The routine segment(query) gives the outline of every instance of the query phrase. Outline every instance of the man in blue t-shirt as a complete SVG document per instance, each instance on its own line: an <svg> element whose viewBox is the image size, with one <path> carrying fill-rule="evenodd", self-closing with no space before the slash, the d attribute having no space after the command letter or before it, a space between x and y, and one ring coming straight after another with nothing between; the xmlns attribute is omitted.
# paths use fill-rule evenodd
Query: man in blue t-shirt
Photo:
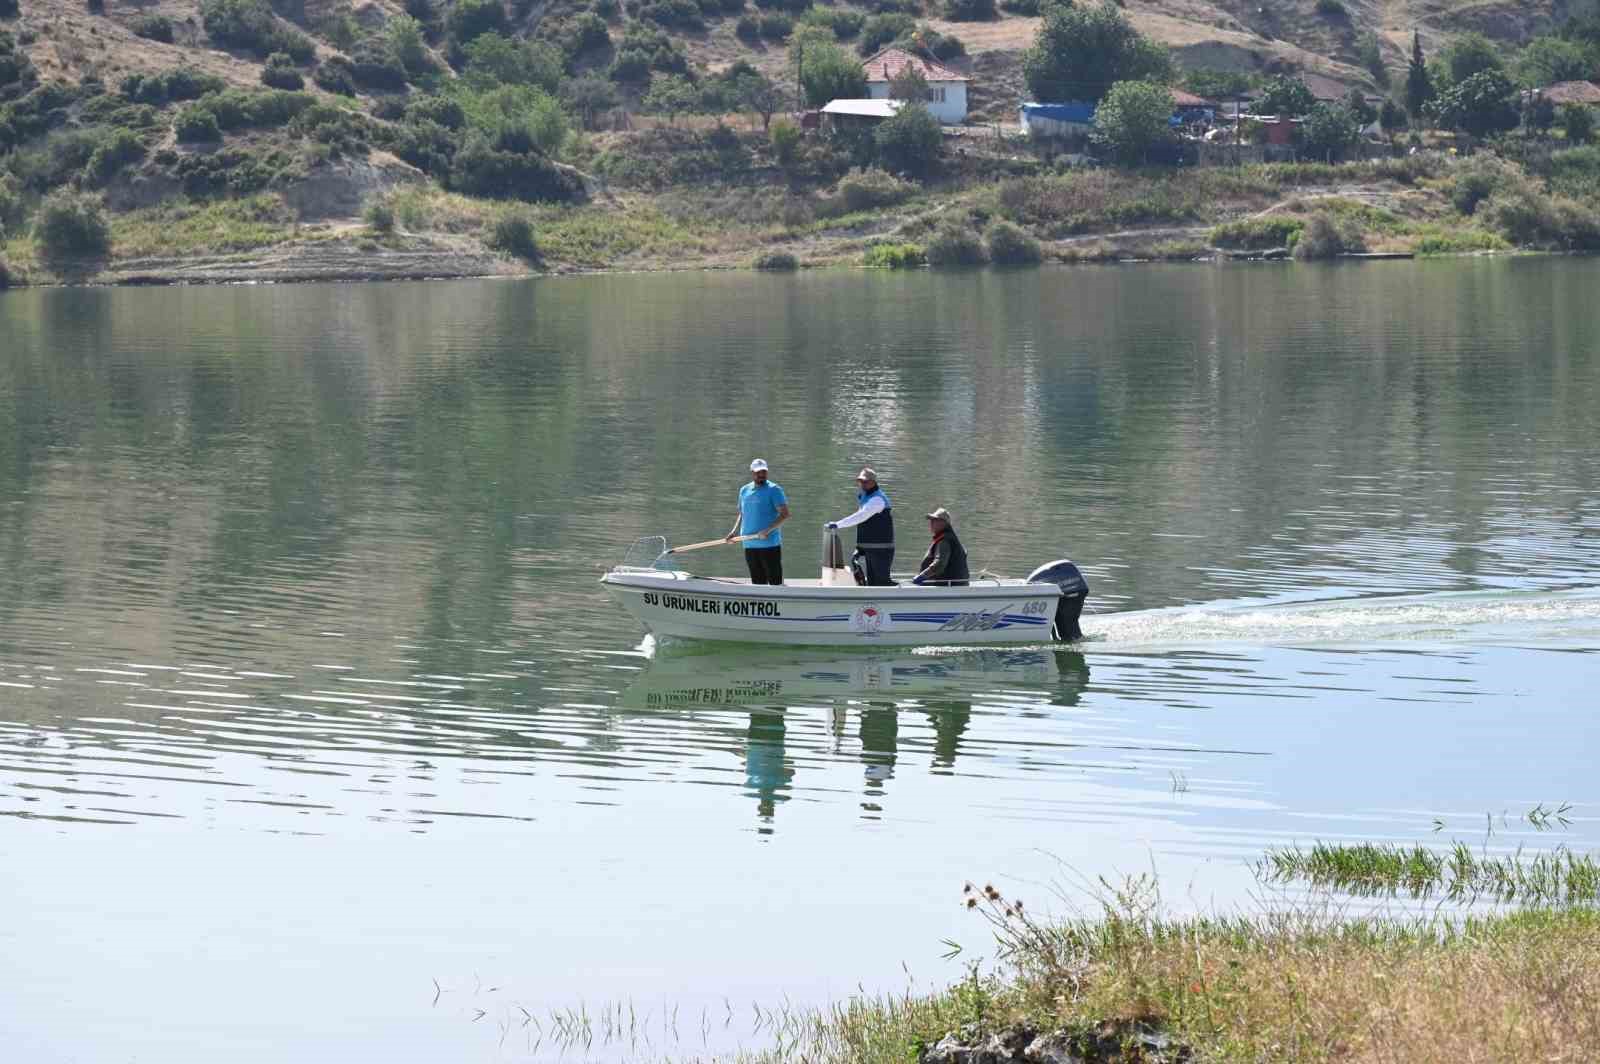
<svg viewBox="0 0 1600 1064"><path fill-rule="evenodd" d="M745 541L745 557L752 584L782 585L783 581L781 559L781 534L777 527L790 516L783 488L768 479L768 464L760 458L751 461L752 481L741 488L739 495L739 514L732 529L725 537L725 541L732 541L736 535L754 537Z"/></svg>

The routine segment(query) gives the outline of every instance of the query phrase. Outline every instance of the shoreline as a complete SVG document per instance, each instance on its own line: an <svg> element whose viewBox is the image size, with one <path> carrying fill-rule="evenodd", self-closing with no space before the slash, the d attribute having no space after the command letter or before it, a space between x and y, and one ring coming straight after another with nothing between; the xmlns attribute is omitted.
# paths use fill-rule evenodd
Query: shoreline
<svg viewBox="0 0 1600 1064"><path fill-rule="evenodd" d="M509 259L491 255L463 256L440 252L431 267L424 257L412 256L405 262L386 266L380 257L361 263L356 255L336 259L308 255L308 261L260 261L264 255L240 254L239 261L227 262L208 255L157 266L147 260L130 260L127 265L110 264L89 279L16 279L0 291L59 288L114 288L315 284L347 284L481 280L524 280L549 278L701 272L743 272L778 275L829 270L884 272L971 272L990 269L1017 271L1017 266L935 267L920 265L893 270L839 259L803 263L792 269L777 270L710 258L688 262L602 267L563 266L547 269L528 269ZM1208 253L1177 255L1141 254L1137 251L1071 258L1047 255L1044 262L1019 269L1042 269L1052 267L1167 265L1296 264L1287 249L1242 252L1213 247ZM1547 256L1583 257L1583 253L1519 249L1423 253L1409 252L1347 253L1320 262L1380 262ZM314 245L273 245L262 252L298 251ZM481 259L471 266L450 264L466 257Z"/></svg>

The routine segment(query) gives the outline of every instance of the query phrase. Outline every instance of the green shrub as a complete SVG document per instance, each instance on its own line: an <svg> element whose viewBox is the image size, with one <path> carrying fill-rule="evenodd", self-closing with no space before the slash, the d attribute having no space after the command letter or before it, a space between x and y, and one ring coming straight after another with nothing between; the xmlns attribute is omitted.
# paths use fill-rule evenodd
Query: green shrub
<svg viewBox="0 0 1600 1064"><path fill-rule="evenodd" d="M1559 111L1559 120L1569 144L1576 146L1587 144L1592 137L1595 125L1595 118L1591 108L1585 105L1569 103L1562 106Z"/></svg>
<svg viewBox="0 0 1600 1064"><path fill-rule="evenodd" d="M870 268L904 269L927 265L927 254L921 246L909 243L882 243L869 246L863 255L863 264Z"/></svg>
<svg viewBox="0 0 1600 1064"><path fill-rule="evenodd" d="M1343 18L1348 17L1348 12L1342 0L1316 0L1315 10L1318 14L1333 18Z"/></svg>
<svg viewBox="0 0 1600 1064"><path fill-rule="evenodd" d="M492 32L508 34L510 27L510 20L504 7L500 0L456 0L448 18L448 33L459 44L464 45L483 33Z"/></svg>
<svg viewBox="0 0 1600 1064"><path fill-rule="evenodd" d="M494 249L531 263L539 260L539 254L533 224L525 214L513 211L501 214L494 222L487 239L488 245Z"/></svg>
<svg viewBox="0 0 1600 1064"><path fill-rule="evenodd" d="M14 19L20 16L20 7L19 0L0 0L0 18L9 19Z"/></svg>
<svg viewBox="0 0 1600 1064"><path fill-rule="evenodd" d="M321 62L313 72L313 80L318 86L331 93L352 97L356 95L357 89L353 64L343 56L334 55Z"/></svg>
<svg viewBox="0 0 1600 1064"><path fill-rule="evenodd" d="M797 156L802 136L801 130L795 123L787 119L778 119L771 124L768 135L773 154L780 166L787 167L792 164Z"/></svg>
<svg viewBox="0 0 1600 1064"><path fill-rule="evenodd" d="M25 205L21 184L14 176L0 169L0 239L7 232L16 232L25 220Z"/></svg>
<svg viewBox="0 0 1600 1064"><path fill-rule="evenodd" d="M104 15L106 11L105 0L86 0L86 9L90 14L97 15Z"/></svg>
<svg viewBox="0 0 1600 1064"><path fill-rule="evenodd" d="M568 202L582 200L584 192L581 182L569 172L558 168L539 155L506 151L496 148L481 136L473 135L454 156L450 173L450 187L466 195L505 199L517 199L529 202L545 201Z"/></svg>
<svg viewBox="0 0 1600 1064"><path fill-rule="evenodd" d="M893 169L920 176L931 170L937 161L942 147L942 133L940 124L925 105L913 102L901 107L897 113L880 123L874 137L877 149L884 162Z"/></svg>
<svg viewBox="0 0 1600 1064"><path fill-rule="evenodd" d="M41 253L46 259L67 260L106 255L111 248L111 232L102 204L97 197L66 191L59 191L47 196L40 208L34 224L34 233Z"/></svg>
<svg viewBox="0 0 1600 1064"><path fill-rule="evenodd" d="M191 105L180 112L174 121L173 127L177 140L181 143L213 143L222 140L222 132L215 113L203 105Z"/></svg>
<svg viewBox="0 0 1600 1064"><path fill-rule="evenodd" d="M705 25L698 5L691 0L654 0L639 9L638 17L658 24L662 26L694 31L703 30Z"/></svg>
<svg viewBox="0 0 1600 1064"><path fill-rule="evenodd" d="M989 261L999 265L1036 265L1042 261L1042 249L1039 241L1015 224L1001 220L995 220L985 234Z"/></svg>
<svg viewBox="0 0 1600 1064"><path fill-rule="evenodd" d="M861 30L866 16L857 11L827 7L820 4L814 4L801 15L799 21L806 24L819 26L831 31L836 39L845 40L856 36Z"/></svg>
<svg viewBox="0 0 1600 1064"><path fill-rule="evenodd" d="M8 261L3 252L0 252L0 291L9 287L14 283L14 277Z"/></svg>
<svg viewBox="0 0 1600 1064"><path fill-rule="evenodd" d="M977 21L990 20L997 17L995 0L945 0L945 16L952 21Z"/></svg>
<svg viewBox="0 0 1600 1064"><path fill-rule="evenodd" d="M1007 13L1023 16L1035 17L1040 14L1040 0L1001 0L1000 8Z"/></svg>
<svg viewBox="0 0 1600 1064"><path fill-rule="evenodd" d="M202 22L207 33L216 44L240 49L264 56L276 52L286 52L298 62L309 62L314 58L315 48L310 38L300 31L280 22L274 14L268 0L201 0Z"/></svg>
<svg viewBox="0 0 1600 1064"><path fill-rule="evenodd" d="M1498 190L1477 212L1492 229L1502 234L1514 245L1552 249L1590 251L1600 249L1600 217L1593 208L1562 196L1551 196L1530 187Z"/></svg>
<svg viewBox="0 0 1600 1064"><path fill-rule="evenodd" d="M95 184L105 184L126 166L143 158L146 151L145 147L131 131L124 129L114 129L106 135L90 157L85 169Z"/></svg>
<svg viewBox="0 0 1600 1064"><path fill-rule="evenodd" d="M850 172L838 182L837 193L845 212L850 213L893 206L903 202L915 193L917 187L910 182L902 180L880 169L858 169Z"/></svg>
<svg viewBox="0 0 1600 1064"><path fill-rule="evenodd" d="M157 107L170 103L198 99L208 93L219 92L226 88L226 82L219 77L185 67L178 67L159 74L146 75L134 74L126 76L119 84L119 91L122 96L131 101Z"/></svg>
<svg viewBox="0 0 1600 1064"><path fill-rule="evenodd" d="M755 15L745 14L738 19L735 28L735 33L739 38L748 42L756 40L760 35L760 21Z"/></svg>
<svg viewBox="0 0 1600 1064"><path fill-rule="evenodd" d="M387 201L378 200L368 204L363 215L365 221L369 228L378 233L387 235L394 231L396 223L396 217L394 209Z"/></svg>
<svg viewBox="0 0 1600 1064"><path fill-rule="evenodd" d="M174 26L170 18L162 15L145 15L134 20L131 28L135 35L147 39L170 44L175 40Z"/></svg>
<svg viewBox="0 0 1600 1064"><path fill-rule="evenodd" d="M793 271L799 268L799 259L793 254L786 251L772 251L759 255L754 262L754 267L759 270L776 271Z"/></svg>
<svg viewBox="0 0 1600 1064"><path fill-rule="evenodd" d="M986 251L983 243L973 231L956 223L948 223L936 232L927 245L926 254L928 263L935 267L980 265L986 261Z"/></svg>
<svg viewBox="0 0 1600 1064"><path fill-rule="evenodd" d="M260 76L261 83L271 88L289 91L301 91L304 87L304 78L288 55L280 52L269 56Z"/></svg>
<svg viewBox="0 0 1600 1064"><path fill-rule="evenodd" d="M1328 212L1318 212L1308 219L1294 244L1293 253L1296 259L1307 260L1330 259L1345 253L1365 251L1365 243L1357 223L1351 217L1341 217Z"/></svg>
<svg viewBox="0 0 1600 1064"><path fill-rule="evenodd" d="M1270 215L1221 224L1213 229L1211 235L1211 243L1217 247L1253 250L1264 250L1293 246L1305 223L1301 219L1280 215Z"/></svg>
<svg viewBox="0 0 1600 1064"><path fill-rule="evenodd" d="M770 40L784 40L792 34L794 26L792 18L786 14L775 12L769 12L761 15L759 21L759 34L762 38Z"/></svg>
<svg viewBox="0 0 1600 1064"><path fill-rule="evenodd" d="M886 13L874 15L865 19L860 30L860 39L857 46L861 55L870 56L904 36L910 36L916 29L916 21L908 15L899 13Z"/></svg>

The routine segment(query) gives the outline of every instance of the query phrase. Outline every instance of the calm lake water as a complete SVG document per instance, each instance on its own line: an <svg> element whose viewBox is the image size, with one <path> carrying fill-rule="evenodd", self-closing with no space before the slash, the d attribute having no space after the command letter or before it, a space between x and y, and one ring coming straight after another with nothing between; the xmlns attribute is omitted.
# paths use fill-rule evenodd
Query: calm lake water
<svg viewBox="0 0 1600 1064"><path fill-rule="evenodd" d="M1155 869L1173 909L1234 911L1261 904L1249 863L1268 845L1325 840L1466 838L1499 846L1597 843L1594 700L1600 666L1600 261L1505 259L1322 267L1278 265L926 274L687 275L367 286L30 291L0 294L0 935L0 1044L15 1061L554 1060L550 1010L631 1010L633 1039L568 1049L566 1060L764 1044L751 1004L812 1003L959 977L943 938L982 952L986 928L957 905L964 880L986 880L1064 912L1085 882ZM926 508L951 507L977 564L1014 576L1061 555L1080 561L1093 588L1079 648L894 654L656 648L595 583L635 537L661 533L679 544L722 534L751 457L766 456L792 503L785 567L803 575L817 565L818 525L853 509L851 477L870 461L900 513L901 565L920 556ZM1571 801L1570 828L1537 836L1522 813ZM707 551L696 566L734 574L738 555Z"/></svg>

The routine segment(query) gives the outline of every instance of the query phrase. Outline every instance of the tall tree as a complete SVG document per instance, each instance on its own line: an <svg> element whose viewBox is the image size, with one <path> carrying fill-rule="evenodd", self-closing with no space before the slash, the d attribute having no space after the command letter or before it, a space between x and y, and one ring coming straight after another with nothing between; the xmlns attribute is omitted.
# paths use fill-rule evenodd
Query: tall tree
<svg viewBox="0 0 1600 1064"><path fill-rule="evenodd" d="M1139 34L1114 0L1107 0L1095 8L1059 3L1048 6L1033 46L1024 53L1023 62L1026 81L1036 101L1101 100L1116 82L1140 80L1164 84L1170 82L1175 74L1171 57L1166 49Z"/></svg>
<svg viewBox="0 0 1600 1064"><path fill-rule="evenodd" d="M1435 90L1427 68L1419 33L1414 31L1413 49L1408 68L1406 91L1406 104L1408 112L1414 116L1420 116L1423 112L1423 108L1435 98Z"/></svg>
<svg viewBox="0 0 1600 1064"><path fill-rule="evenodd" d="M1120 162L1127 165L1136 165L1146 160L1150 149L1171 136L1170 120L1174 110L1172 95L1166 87L1138 81L1128 81L1115 84L1100 103L1095 112L1093 140Z"/></svg>
<svg viewBox="0 0 1600 1064"><path fill-rule="evenodd" d="M1447 128L1459 129L1478 137L1515 128L1521 119L1516 102L1517 87L1502 71L1491 69L1474 74L1440 95L1432 107L1439 124Z"/></svg>

